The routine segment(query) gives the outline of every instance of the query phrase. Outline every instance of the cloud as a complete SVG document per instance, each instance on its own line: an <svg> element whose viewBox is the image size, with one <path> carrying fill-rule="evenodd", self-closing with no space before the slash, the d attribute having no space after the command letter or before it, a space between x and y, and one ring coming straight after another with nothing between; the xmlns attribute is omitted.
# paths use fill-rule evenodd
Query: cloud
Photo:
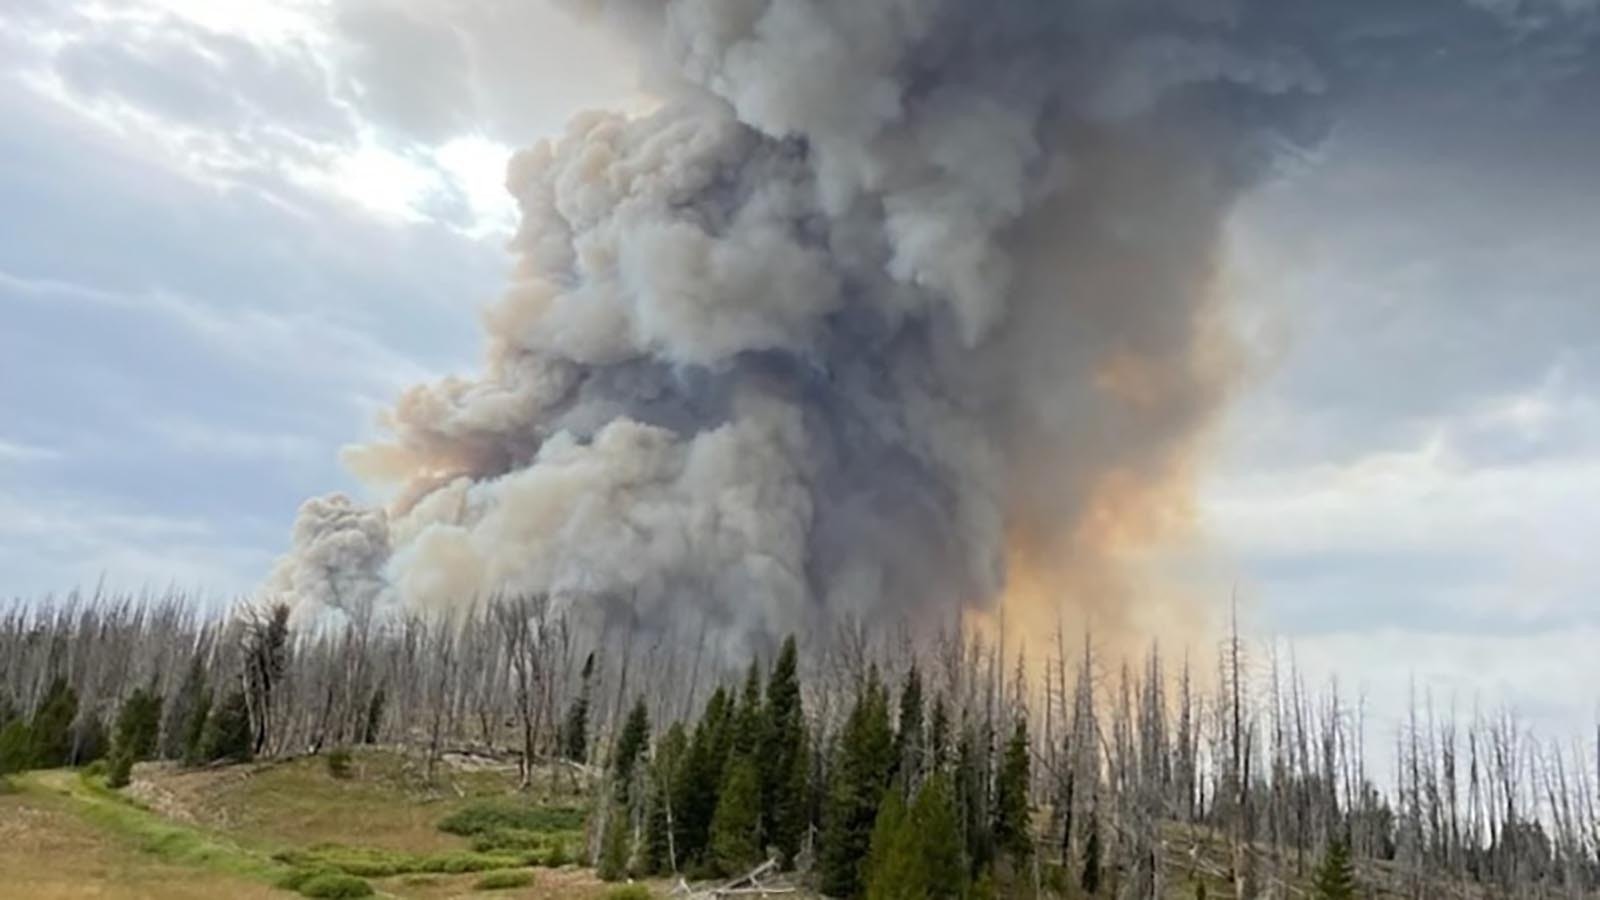
<svg viewBox="0 0 1600 900"><path fill-rule="evenodd" d="M26 463L54 460L60 458L60 452L53 449L0 438L0 465Z"/></svg>

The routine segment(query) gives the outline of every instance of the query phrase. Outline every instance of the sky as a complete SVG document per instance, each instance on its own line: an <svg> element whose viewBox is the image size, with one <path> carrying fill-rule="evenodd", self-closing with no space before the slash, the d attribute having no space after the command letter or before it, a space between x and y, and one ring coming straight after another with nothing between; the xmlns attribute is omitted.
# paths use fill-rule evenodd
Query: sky
<svg viewBox="0 0 1600 900"><path fill-rule="evenodd" d="M479 312L504 286L515 211L501 184L511 150L560 133L571 114L592 106L643 105L633 64L603 38L539 3L310 0L11 0L0 8L0 357L0 596L33 597L99 582L130 590L175 585L218 599L250 592L273 566L301 500L334 490L365 491L339 464L339 447L374 436L377 414L403 387L479 364ZM1398 715L1397 699L1412 683L1442 706L1511 703L1530 721L1577 732L1593 724L1600 669L1600 315L1600 132L1593 19L1583 40L1492 85L1407 84L1346 111L1322 146L1245 199L1233 217L1225 270L1249 373L1212 439L1197 506L1205 542L1237 583L1249 623L1312 674L1367 686L1379 715ZM1516 16L1526 3L1482 1L1486 15Z"/></svg>

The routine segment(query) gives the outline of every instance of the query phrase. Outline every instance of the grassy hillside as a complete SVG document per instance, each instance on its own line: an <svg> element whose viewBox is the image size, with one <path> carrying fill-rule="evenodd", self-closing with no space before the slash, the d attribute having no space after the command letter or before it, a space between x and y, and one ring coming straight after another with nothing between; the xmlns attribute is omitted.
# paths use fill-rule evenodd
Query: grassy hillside
<svg viewBox="0 0 1600 900"><path fill-rule="evenodd" d="M366 883L379 897L434 898L493 895L581 900L605 897L611 888L569 860L581 851L581 785L557 772L526 795L515 791L514 773L490 766L461 764L444 766L430 787L402 755L374 749L355 754L347 777L335 778L322 757L192 771L157 765L138 766L132 786L121 792L108 790L99 779L68 770L37 771L11 777L0 804L0 897L208 898L317 896L329 883ZM514 812L517 829L476 826Z"/></svg>

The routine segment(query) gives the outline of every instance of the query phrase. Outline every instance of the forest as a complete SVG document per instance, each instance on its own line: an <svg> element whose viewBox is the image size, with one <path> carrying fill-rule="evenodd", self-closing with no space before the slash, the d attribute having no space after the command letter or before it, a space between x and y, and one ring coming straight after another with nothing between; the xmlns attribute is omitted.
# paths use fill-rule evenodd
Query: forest
<svg viewBox="0 0 1600 900"><path fill-rule="evenodd" d="M543 597L503 597L451 615L369 614L298 624L287 607L242 605L219 615L176 593L161 597L92 595L13 604L0 620L0 774L94 764L119 788L136 762L162 760L193 767L312 755L338 762L360 744L399 748L431 779L443 754L467 752L516 762L523 790L541 773L568 771L591 787L581 855L607 880L664 877L692 882L737 876L764 864L829 898L1202 896L1219 881L1235 896L1408 897L1584 897L1600 886L1600 753L1593 746L1533 735L1509 708L1460 720L1424 694L1396 734L1371 735L1361 699L1344 696L1337 683L1313 690L1279 648L1238 633L1174 659L1155 646L1137 660L1102 654L1091 635L1056 634L1046 655L954 629L917 637L843 622L828 634L789 638L746 658L699 641L579 622ZM1378 765L1367 748L1392 740L1392 756Z"/></svg>

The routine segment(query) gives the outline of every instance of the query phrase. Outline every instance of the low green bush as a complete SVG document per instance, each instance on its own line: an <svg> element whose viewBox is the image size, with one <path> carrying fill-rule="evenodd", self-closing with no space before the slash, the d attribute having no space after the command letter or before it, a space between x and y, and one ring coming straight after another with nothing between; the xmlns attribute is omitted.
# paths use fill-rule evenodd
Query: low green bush
<svg viewBox="0 0 1600 900"><path fill-rule="evenodd" d="M351 765L351 754L348 749L341 747L332 750L325 756L325 763L327 770L331 777L341 780L347 780L352 776Z"/></svg>
<svg viewBox="0 0 1600 900"><path fill-rule="evenodd" d="M566 832L582 830L586 812L581 808L557 806L535 806L513 799L504 798L474 802L442 820L437 827L448 833L465 836L475 836L489 831L511 829L536 832Z"/></svg>
<svg viewBox="0 0 1600 900"><path fill-rule="evenodd" d="M301 895L319 900L345 900L372 896L374 892L370 884L363 879L342 873L319 873L303 881L297 889Z"/></svg>
<svg viewBox="0 0 1600 900"><path fill-rule="evenodd" d="M489 873L478 879L474 885L474 889L482 891L513 889L530 885L534 880L532 873L521 870L502 870Z"/></svg>
<svg viewBox="0 0 1600 900"><path fill-rule="evenodd" d="M629 884L611 888L605 895L605 900L651 900L653 895L647 887L641 884Z"/></svg>

